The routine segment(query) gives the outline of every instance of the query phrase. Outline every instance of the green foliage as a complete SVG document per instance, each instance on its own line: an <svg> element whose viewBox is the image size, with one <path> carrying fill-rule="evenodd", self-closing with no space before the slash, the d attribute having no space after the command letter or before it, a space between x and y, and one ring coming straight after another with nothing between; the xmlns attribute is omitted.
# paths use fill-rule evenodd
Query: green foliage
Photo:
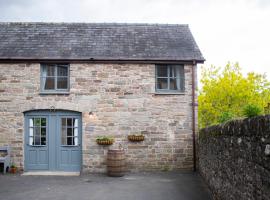
<svg viewBox="0 0 270 200"><path fill-rule="evenodd" d="M262 110L259 106L251 104L249 104L243 107L243 115L247 117L254 117L259 115L262 114Z"/></svg>
<svg viewBox="0 0 270 200"><path fill-rule="evenodd" d="M248 73L245 77L242 73L238 63L233 64L229 63L223 69L213 66L209 68L203 68L201 81L202 85L198 98L199 106L198 110L199 114L199 124L200 128L219 123L225 121L231 117L243 117L243 107L250 104L258 106L262 110L270 101L270 82L268 82L265 75L253 73Z"/></svg>
<svg viewBox="0 0 270 200"><path fill-rule="evenodd" d="M13 163L11 163L10 167L12 168L16 168L16 165Z"/></svg>
<svg viewBox="0 0 270 200"><path fill-rule="evenodd" d="M99 136L95 139L98 141L101 141L114 140L114 137L112 136Z"/></svg>
<svg viewBox="0 0 270 200"><path fill-rule="evenodd" d="M234 118L233 113L232 113L228 111L224 112L222 112L218 119L218 123L223 123L233 119Z"/></svg>

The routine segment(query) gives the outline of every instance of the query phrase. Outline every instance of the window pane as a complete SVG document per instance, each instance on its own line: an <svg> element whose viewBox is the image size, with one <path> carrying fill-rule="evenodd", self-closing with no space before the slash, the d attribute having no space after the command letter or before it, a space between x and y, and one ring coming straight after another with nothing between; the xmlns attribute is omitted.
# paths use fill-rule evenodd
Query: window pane
<svg viewBox="0 0 270 200"><path fill-rule="evenodd" d="M75 123L74 121L74 127L78 127L78 119L74 119Z"/></svg>
<svg viewBox="0 0 270 200"><path fill-rule="evenodd" d="M41 136L46 137L46 128L41 128Z"/></svg>
<svg viewBox="0 0 270 200"><path fill-rule="evenodd" d="M43 72L42 76L44 77L49 76L55 76L55 66L47 66L49 65L43 67Z"/></svg>
<svg viewBox="0 0 270 200"><path fill-rule="evenodd" d="M41 126L46 126L46 118L41 118Z"/></svg>
<svg viewBox="0 0 270 200"><path fill-rule="evenodd" d="M35 136L34 139L35 144L33 145L41 145L40 140L40 136Z"/></svg>
<svg viewBox="0 0 270 200"><path fill-rule="evenodd" d="M67 136L73 136L73 128L67 128Z"/></svg>
<svg viewBox="0 0 270 200"><path fill-rule="evenodd" d="M40 136L41 132L40 134L40 127L35 127L34 130L34 134L35 138L36 136Z"/></svg>
<svg viewBox="0 0 270 200"><path fill-rule="evenodd" d="M62 118L62 126L66 126L66 118Z"/></svg>
<svg viewBox="0 0 270 200"><path fill-rule="evenodd" d="M34 118L34 126L40 126L41 125L41 121L40 118Z"/></svg>
<svg viewBox="0 0 270 200"><path fill-rule="evenodd" d="M46 145L46 137L41 137L41 145Z"/></svg>
<svg viewBox="0 0 270 200"><path fill-rule="evenodd" d="M78 137L75 137L74 140L74 145L76 145L77 147L78 143Z"/></svg>
<svg viewBox="0 0 270 200"><path fill-rule="evenodd" d="M64 127L62 127L61 135L62 137L66 137L66 128Z"/></svg>
<svg viewBox="0 0 270 200"><path fill-rule="evenodd" d="M67 118L67 126L72 126L73 125L72 122L72 118Z"/></svg>
<svg viewBox="0 0 270 200"><path fill-rule="evenodd" d="M157 89L168 89L168 85L167 80L169 79L165 78L158 78L157 81Z"/></svg>
<svg viewBox="0 0 270 200"><path fill-rule="evenodd" d="M172 78L170 80L170 90L180 90L181 89L180 86L180 79Z"/></svg>
<svg viewBox="0 0 270 200"><path fill-rule="evenodd" d="M73 145L73 137L68 137L67 140L67 145Z"/></svg>
<svg viewBox="0 0 270 200"><path fill-rule="evenodd" d="M33 142L33 137L29 137L29 145L34 145Z"/></svg>
<svg viewBox="0 0 270 200"><path fill-rule="evenodd" d="M168 77L167 68L167 66L166 65L162 66L161 65L157 66L157 77Z"/></svg>
<svg viewBox="0 0 270 200"><path fill-rule="evenodd" d="M63 145L67 145L67 138L65 137L60 138L62 139L61 145L62 144Z"/></svg>
<svg viewBox="0 0 270 200"><path fill-rule="evenodd" d="M32 137L33 137L33 128L29 128L29 136Z"/></svg>
<svg viewBox="0 0 270 200"><path fill-rule="evenodd" d="M74 128L74 136L77 137L78 135L78 128Z"/></svg>
<svg viewBox="0 0 270 200"><path fill-rule="evenodd" d="M47 90L51 90L55 89L55 78L53 77L46 77L48 78L44 78L44 89Z"/></svg>
<svg viewBox="0 0 270 200"><path fill-rule="evenodd" d="M177 73L179 72L179 67L175 66L170 66L169 69L170 77L174 77L173 78L177 77Z"/></svg>
<svg viewBox="0 0 270 200"><path fill-rule="evenodd" d="M30 119L29 120L29 127L33 127L33 118L32 118Z"/></svg>
<svg viewBox="0 0 270 200"><path fill-rule="evenodd" d="M68 78L64 77L58 77L57 80L57 89L68 89Z"/></svg>
<svg viewBox="0 0 270 200"><path fill-rule="evenodd" d="M68 67L66 66L58 66L57 69L57 76L68 76Z"/></svg>

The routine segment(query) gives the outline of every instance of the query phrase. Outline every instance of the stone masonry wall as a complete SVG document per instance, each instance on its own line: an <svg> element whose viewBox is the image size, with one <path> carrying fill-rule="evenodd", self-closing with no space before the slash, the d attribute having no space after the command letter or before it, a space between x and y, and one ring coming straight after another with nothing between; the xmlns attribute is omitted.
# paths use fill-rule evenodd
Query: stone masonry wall
<svg viewBox="0 0 270 200"><path fill-rule="evenodd" d="M232 121L232 122L203 129L200 131L199 146L199 169L201 174L206 181L213 193L214 199L229 200L270 200L270 115L247 119Z"/></svg>
<svg viewBox="0 0 270 200"><path fill-rule="evenodd" d="M24 116L22 112L33 109L49 109L52 105L57 109L64 109L82 112L83 129L83 172L104 172L106 168L105 162L108 148L116 148L120 143L126 149L128 168L132 171L181 169L191 169L193 165L192 158L192 142L191 81L191 66L185 65L185 95L155 95L155 66L143 64L70 64L70 95L40 95L40 63L26 63L22 64L0 64L0 146L9 144L12 148L12 159L15 164L23 169L24 163ZM117 139L112 147L105 147L97 145L95 140L98 135L112 135ZM142 132L146 138L142 143L132 143L127 140L127 134ZM89 117L89 111L95 114Z"/></svg>

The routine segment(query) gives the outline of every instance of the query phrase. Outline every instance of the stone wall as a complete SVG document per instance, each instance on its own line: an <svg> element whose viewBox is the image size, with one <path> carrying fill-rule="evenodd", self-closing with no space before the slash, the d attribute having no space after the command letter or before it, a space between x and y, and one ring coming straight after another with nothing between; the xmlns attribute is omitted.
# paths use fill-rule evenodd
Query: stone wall
<svg viewBox="0 0 270 200"><path fill-rule="evenodd" d="M104 172L106 168L105 162L108 147L98 146L95 141L98 135L113 135L117 141L110 148L118 147L119 143L126 149L128 167L131 171L181 169L191 169L193 165L192 158L192 148L191 75L191 66L185 65L185 93L181 95L155 95L155 66L143 64L70 64L70 95L40 95L40 63L24 64L0 64L0 145L10 145L12 149L12 160L23 169L24 163L24 116L22 112L33 109L49 109L52 105L57 109L64 109L82 112L83 128L83 171L88 172ZM127 134L142 132L146 136L145 141L138 143L127 142ZM95 114L89 117L89 111Z"/></svg>
<svg viewBox="0 0 270 200"><path fill-rule="evenodd" d="M239 120L233 121L222 125L218 125L200 130L199 147L199 169L201 174L206 181L214 195L214 199L231 200L269 200L270 198L270 115L268 116L262 116L249 119Z"/></svg>

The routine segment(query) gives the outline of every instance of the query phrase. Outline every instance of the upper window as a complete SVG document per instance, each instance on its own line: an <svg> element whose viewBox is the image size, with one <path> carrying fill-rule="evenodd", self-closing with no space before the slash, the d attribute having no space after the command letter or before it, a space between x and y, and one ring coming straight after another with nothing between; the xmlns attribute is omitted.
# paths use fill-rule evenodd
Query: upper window
<svg viewBox="0 0 270 200"><path fill-rule="evenodd" d="M41 66L41 92L51 92L55 93L68 92L69 88L69 65L59 64L44 64L42 65Z"/></svg>
<svg viewBox="0 0 270 200"><path fill-rule="evenodd" d="M184 66L182 65L157 65L156 68L156 91L159 92L184 92Z"/></svg>

